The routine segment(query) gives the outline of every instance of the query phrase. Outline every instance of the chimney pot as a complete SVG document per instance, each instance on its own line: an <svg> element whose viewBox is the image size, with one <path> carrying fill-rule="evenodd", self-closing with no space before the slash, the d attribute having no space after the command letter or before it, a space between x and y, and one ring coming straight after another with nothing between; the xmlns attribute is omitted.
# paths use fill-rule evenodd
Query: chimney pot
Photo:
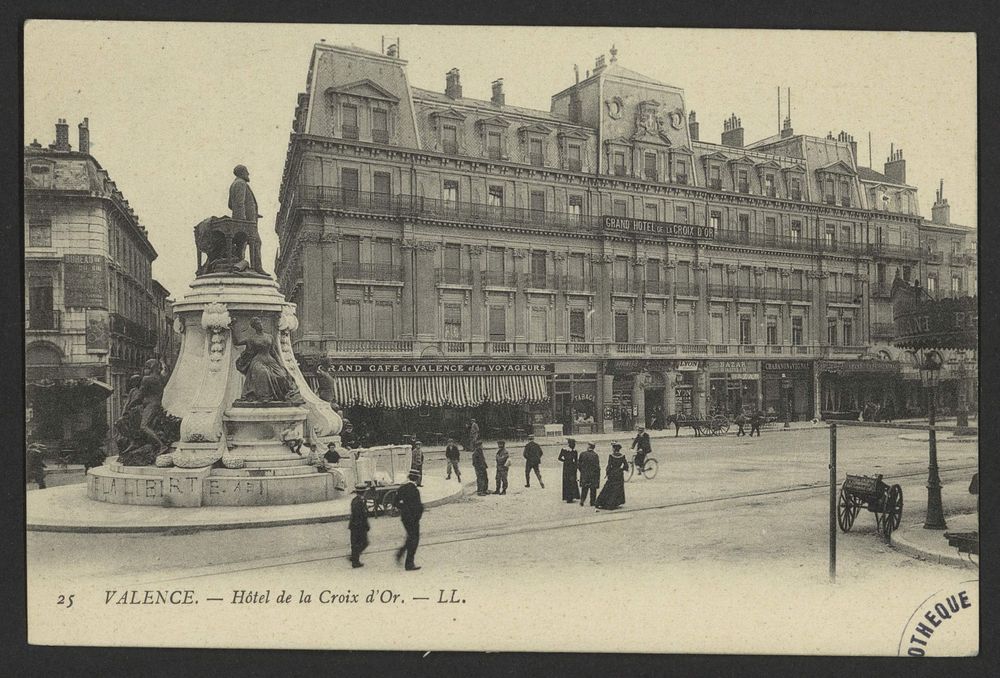
<svg viewBox="0 0 1000 678"><path fill-rule="evenodd" d="M78 124L79 141L78 146L80 152L88 154L90 153L89 122L89 118L85 117L82 122Z"/></svg>
<svg viewBox="0 0 1000 678"><path fill-rule="evenodd" d="M56 137L55 142L51 147L53 150L66 151L72 150L69 142L69 128L65 119L59 118L56 125Z"/></svg>
<svg viewBox="0 0 1000 678"><path fill-rule="evenodd" d="M500 78L492 82L492 89L491 104L498 106L503 106L505 103L505 96L503 90L503 78Z"/></svg>
<svg viewBox="0 0 1000 678"><path fill-rule="evenodd" d="M728 120L724 121L724 129L721 140L722 145L741 149L744 145L744 130L741 124L741 120L733 113Z"/></svg>
<svg viewBox="0 0 1000 678"><path fill-rule="evenodd" d="M449 98L456 99L462 97L462 87L460 81L460 72L458 68L453 68L446 73L446 86L445 93Z"/></svg>
<svg viewBox="0 0 1000 678"><path fill-rule="evenodd" d="M689 136L692 141L699 141L699 123L697 122L696 115L695 111L690 111L689 116Z"/></svg>

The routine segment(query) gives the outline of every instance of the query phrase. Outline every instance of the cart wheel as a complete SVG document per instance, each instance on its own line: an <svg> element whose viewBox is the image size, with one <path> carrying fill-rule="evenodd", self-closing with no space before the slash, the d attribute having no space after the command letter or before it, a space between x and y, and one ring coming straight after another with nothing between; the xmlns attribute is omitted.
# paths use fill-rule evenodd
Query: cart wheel
<svg viewBox="0 0 1000 678"><path fill-rule="evenodd" d="M365 505L369 517L376 517L382 514L381 508L378 501L378 497L376 489L374 487L370 487L364 494Z"/></svg>
<svg viewBox="0 0 1000 678"><path fill-rule="evenodd" d="M898 529L901 521L903 502L903 496L901 486L897 484L892 486L889 490L885 510L884 517L883 534L888 538L894 530Z"/></svg>
<svg viewBox="0 0 1000 678"><path fill-rule="evenodd" d="M632 462L628 467L628 470L624 474L624 481L627 482L631 480L635 472L635 457L633 457Z"/></svg>
<svg viewBox="0 0 1000 678"><path fill-rule="evenodd" d="M846 533L852 528L855 519L859 511L859 507L855 502L852 496L847 493L842 487L839 497L837 512L838 523L842 531Z"/></svg>
<svg viewBox="0 0 1000 678"><path fill-rule="evenodd" d="M396 517L399 515L399 511L395 504L396 494L397 494L396 490L390 490L383 496L382 506L385 514L392 517Z"/></svg>
<svg viewBox="0 0 1000 678"><path fill-rule="evenodd" d="M646 479L651 480L656 476L658 469L658 464L657 460L651 457L647 456L644 469L643 470L643 474Z"/></svg>

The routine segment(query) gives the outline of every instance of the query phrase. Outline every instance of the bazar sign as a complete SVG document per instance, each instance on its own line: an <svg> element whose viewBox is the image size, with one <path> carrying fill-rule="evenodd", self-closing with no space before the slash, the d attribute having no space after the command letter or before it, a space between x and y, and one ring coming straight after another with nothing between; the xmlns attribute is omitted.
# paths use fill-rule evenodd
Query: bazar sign
<svg viewBox="0 0 1000 678"><path fill-rule="evenodd" d="M603 226L605 230L614 230L657 235L702 238L710 239L714 237L715 228L697 225L643 220L624 217L603 216Z"/></svg>
<svg viewBox="0 0 1000 678"><path fill-rule="evenodd" d="M727 372L739 372L744 373L756 371L756 363L745 361L723 360L725 361L715 361L709 364L712 371Z"/></svg>
<svg viewBox="0 0 1000 678"><path fill-rule="evenodd" d="M553 363L404 363L360 362L335 362L324 370L331 373L374 374L391 373L389 374L548 374L554 371Z"/></svg>

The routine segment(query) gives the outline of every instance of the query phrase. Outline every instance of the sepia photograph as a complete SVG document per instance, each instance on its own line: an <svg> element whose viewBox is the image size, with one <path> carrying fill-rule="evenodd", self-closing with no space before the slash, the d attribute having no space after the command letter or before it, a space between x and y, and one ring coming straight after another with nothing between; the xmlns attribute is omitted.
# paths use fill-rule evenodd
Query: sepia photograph
<svg viewBox="0 0 1000 678"><path fill-rule="evenodd" d="M45 19L23 25L23 317L28 643L102 647L967 657L980 653L977 37L974 33L751 29L154 22Z"/></svg>

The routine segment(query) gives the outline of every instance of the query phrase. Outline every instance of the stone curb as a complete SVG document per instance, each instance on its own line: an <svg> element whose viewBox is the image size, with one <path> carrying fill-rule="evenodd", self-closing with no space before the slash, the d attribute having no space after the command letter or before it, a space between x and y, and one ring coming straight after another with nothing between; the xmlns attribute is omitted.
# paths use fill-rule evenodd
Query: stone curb
<svg viewBox="0 0 1000 678"><path fill-rule="evenodd" d="M954 443L958 444L969 443L979 444L978 436L959 436L959 437L948 435L943 436L939 435L936 440L937 444ZM911 442L920 442L925 443L929 441L929 435L920 433L910 433L906 434L899 434L898 439Z"/></svg>
<svg viewBox="0 0 1000 678"><path fill-rule="evenodd" d="M973 566L968 560L957 554L953 555L944 553L937 553L918 546L907 540L899 531L892 534L891 547L902 553L921 560L933 563L968 569ZM912 529L923 529L922 524L919 523L911 526Z"/></svg>
<svg viewBox="0 0 1000 678"><path fill-rule="evenodd" d="M345 521L349 518L349 513L338 513L326 515L315 515L299 518L285 518L273 520L264 519L197 524L149 525L75 525L69 524L63 525L43 524L28 522L26 526L26 531L43 532L76 533L156 533L189 534L202 531L216 531L249 528L274 527ZM464 483L453 493L424 503L425 509L452 502L465 496L465 487L472 487L475 483ZM310 503L299 506L309 507Z"/></svg>

